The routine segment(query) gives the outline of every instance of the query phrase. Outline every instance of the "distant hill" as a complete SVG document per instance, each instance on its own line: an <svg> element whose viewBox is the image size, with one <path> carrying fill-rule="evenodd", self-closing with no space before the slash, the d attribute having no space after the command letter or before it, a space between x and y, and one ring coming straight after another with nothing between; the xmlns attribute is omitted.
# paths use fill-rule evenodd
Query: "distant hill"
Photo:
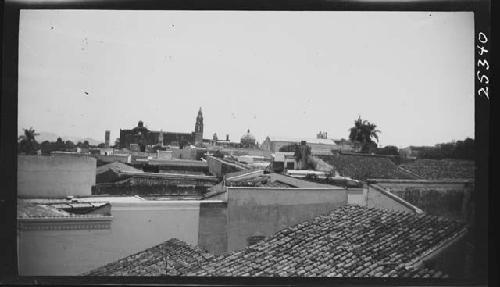
<svg viewBox="0 0 500 287"><path fill-rule="evenodd" d="M59 136L64 141L70 140L76 145L79 141L83 142L86 140L88 141L90 145L97 145L101 143L104 143L104 141L95 140L95 139L87 137L84 138L72 136L61 136L54 133L41 131L43 132L36 132L40 134L36 137L37 142L41 143L41 142L45 141L49 141L51 142L56 141Z"/></svg>

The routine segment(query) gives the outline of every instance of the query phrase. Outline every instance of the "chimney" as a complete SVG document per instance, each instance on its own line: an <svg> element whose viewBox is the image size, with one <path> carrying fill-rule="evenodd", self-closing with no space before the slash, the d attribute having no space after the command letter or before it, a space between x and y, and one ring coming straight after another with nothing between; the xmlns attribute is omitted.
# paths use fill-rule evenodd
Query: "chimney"
<svg viewBox="0 0 500 287"><path fill-rule="evenodd" d="M226 141L229 141L229 134L226 134Z"/></svg>

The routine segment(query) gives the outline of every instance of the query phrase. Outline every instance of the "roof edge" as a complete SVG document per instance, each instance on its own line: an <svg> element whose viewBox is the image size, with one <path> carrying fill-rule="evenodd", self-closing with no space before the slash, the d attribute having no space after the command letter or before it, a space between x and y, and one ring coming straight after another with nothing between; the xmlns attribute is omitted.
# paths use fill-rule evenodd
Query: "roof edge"
<svg viewBox="0 0 500 287"><path fill-rule="evenodd" d="M389 190L382 187L377 184L369 184L370 187L372 187L381 192L392 199L402 204L406 207L412 210L417 214L422 214L425 212L416 206L410 203L398 196L390 192Z"/></svg>
<svg viewBox="0 0 500 287"><path fill-rule="evenodd" d="M437 257L449 247L455 244L465 237L469 230L470 229L466 226L452 236L447 238L442 242L433 248L426 251L420 256L414 259L410 264L414 267L420 267L429 261Z"/></svg>

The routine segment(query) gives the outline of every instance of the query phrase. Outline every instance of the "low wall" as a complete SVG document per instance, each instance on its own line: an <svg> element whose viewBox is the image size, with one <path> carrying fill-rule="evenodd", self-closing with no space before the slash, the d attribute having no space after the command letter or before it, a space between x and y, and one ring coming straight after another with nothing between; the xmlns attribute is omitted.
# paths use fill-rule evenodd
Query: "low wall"
<svg viewBox="0 0 500 287"><path fill-rule="evenodd" d="M249 238L253 236L269 236L282 229L330 212L337 207L347 204L347 192L345 189L329 188L265 188L243 187L228 187L227 212L227 225L228 251L238 250L247 246Z"/></svg>
<svg viewBox="0 0 500 287"><path fill-rule="evenodd" d="M18 155L17 178L17 193L19 197L45 197L52 198L56 197L75 196L87 196L91 194L91 187L95 184L96 176L96 159L89 156L73 155L66 155L43 156L39 155Z"/></svg>
<svg viewBox="0 0 500 287"><path fill-rule="evenodd" d="M442 216L453 219L467 221L472 221L472 193L474 189L473 181L469 180L384 180L376 179L376 184L418 207L428 214L438 216Z"/></svg>
<svg viewBox="0 0 500 287"><path fill-rule="evenodd" d="M237 166L232 164L227 163L222 160L212 156L207 156L206 160L208 165L208 169L210 173L211 174L215 176L220 178L224 176L225 174L229 173L243 170L243 168Z"/></svg>
<svg viewBox="0 0 500 287"><path fill-rule="evenodd" d="M371 208L383 209L406 212L414 214L418 213L422 213L424 212L417 207L390 192L382 187L375 184L365 184L363 191L363 203L361 204Z"/></svg>
<svg viewBox="0 0 500 287"><path fill-rule="evenodd" d="M106 164L114 162L129 163L131 163L131 159L132 157L131 155L127 155L117 154L109 155L93 154L95 155L91 155L96 158L100 165Z"/></svg>
<svg viewBox="0 0 500 287"><path fill-rule="evenodd" d="M157 153L157 159L166 160L172 160L173 158L173 151L169 150L170 151L164 151L158 150Z"/></svg>
<svg viewBox="0 0 500 287"><path fill-rule="evenodd" d="M136 202L112 202L112 218L110 229L104 229L50 230L18 230L18 257L19 275L24 276L55 276L78 275L156 245L172 238L177 238L193 245L198 245L199 205L199 201L140 201Z"/></svg>
<svg viewBox="0 0 500 287"><path fill-rule="evenodd" d="M172 149L172 158L177 159L200 160L198 159L202 157L201 156L205 151L205 149L199 148L185 148L183 149Z"/></svg>

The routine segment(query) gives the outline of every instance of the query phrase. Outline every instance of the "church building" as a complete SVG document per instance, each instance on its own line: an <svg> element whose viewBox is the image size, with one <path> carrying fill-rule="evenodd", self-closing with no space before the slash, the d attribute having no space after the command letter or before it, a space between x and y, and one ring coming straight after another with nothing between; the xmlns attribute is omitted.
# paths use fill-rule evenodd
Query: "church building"
<svg viewBox="0 0 500 287"><path fill-rule="evenodd" d="M178 146L181 148L188 145L200 146L202 144L203 136L203 117L201 107L200 108L196 120L194 132L189 133L165 132L161 130L159 131L154 131L147 129L142 121L139 121L137 127L130 129L120 129L120 148L124 148L131 149L131 145L138 145L140 150L144 152L146 150L146 146L153 146L157 145L164 146L169 145L174 146Z"/></svg>

